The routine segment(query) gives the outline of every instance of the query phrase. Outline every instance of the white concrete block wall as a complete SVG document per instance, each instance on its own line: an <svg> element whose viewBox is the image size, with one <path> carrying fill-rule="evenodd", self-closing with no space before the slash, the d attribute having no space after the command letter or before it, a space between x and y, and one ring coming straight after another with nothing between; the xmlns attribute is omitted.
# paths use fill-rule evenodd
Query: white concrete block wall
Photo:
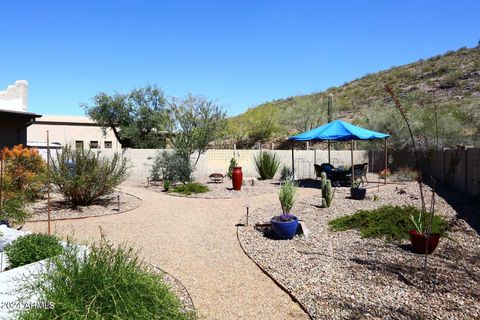
<svg viewBox="0 0 480 320"><path fill-rule="evenodd" d="M207 177L212 173L217 172L225 174L228 169L229 163L234 154L234 150L222 149L211 149L201 156L194 172L194 177L198 179ZM127 149L120 152L127 158L130 165L129 181L145 181L149 175L154 160L158 152L163 152L163 150L147 149ZM315 174L313 166L315 162L315 150L295 150L295 167L297 174L297 178L315 178ZM236 157L241 168L245 176L257 176L254 164L254 156L258 156L260 150L236 150ZM342 166L350 167L351 157L350 151L346 150L332 150L331 153L332 164L336 166ZM271 150L266 151L275 153L283 165L291 167L291 150ZM354 152L354 163L360 163L368 162L368 151L359 150ZM328 151L316 150L316 163L320 164L328 161ZM112 155L114 151L102 150L102 154L108 155ZM193 162L196 157L192 157Z"/></svg>

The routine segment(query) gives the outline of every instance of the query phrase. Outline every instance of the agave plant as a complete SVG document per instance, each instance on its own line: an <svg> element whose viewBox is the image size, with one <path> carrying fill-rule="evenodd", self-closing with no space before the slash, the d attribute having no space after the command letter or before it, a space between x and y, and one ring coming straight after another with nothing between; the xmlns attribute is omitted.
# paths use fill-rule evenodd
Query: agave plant
<svg viewBox="0 0 480 320"><path fill-rule="evenodd" d="M257 156L259 157L254 157L254 161L256 169L261 179L265 180L268 179L273 179L273 178L278 170L280 165L280 161L275 154L270 152L263 151Z"/></svg>

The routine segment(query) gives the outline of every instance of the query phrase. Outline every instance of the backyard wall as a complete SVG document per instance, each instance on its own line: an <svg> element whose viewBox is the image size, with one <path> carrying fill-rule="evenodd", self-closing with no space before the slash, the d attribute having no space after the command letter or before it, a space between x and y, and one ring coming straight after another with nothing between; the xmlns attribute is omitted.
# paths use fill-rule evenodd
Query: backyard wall
<svg viewBox="0 0 480 320"><path fill-rule="evenodd" d="M480 194L480 148L467 147L463 148L445 148L441 150L436 150L429 152L421 153L421 164L423 172L431 175L438 181L442 182L470 195L475 195ZM389 151L389 160L388 166L394 173L398 168L407 167L413 168L416 164L412 153L407 151ZM369 170L373 172L378 172L384 169L384 151L369 151L369 159L370 166Z"/></svg>
<svg viewBox="0 0 480 320"><path fill-rule="evenodd" d="M234 155L234 151L226 149L211 149L201 156L194 173L195 178L206 178L212 173L217 172L225 174L228 168L230 160ZM131 166L129 181L145 181L149 175L155 157L158 152L164 150L146 149L126 149L122 151L123 156L127 158ZM314 163L320 164L328 161L328 155L327 151L313 150L295 150L295 167L298 178L315 178ZM256 177L258 175L255 170L253 159L261 151L257 150L236 150L236 157L245 177L250 176ZM336 166L344 166L349 167L351 162L351 153L347 150L338 151L333 149L331 152L331 161ZM269 152L275 153L283 165L291 167L291 150L274 150ZM354 163L361 163L368 162L368 151L354 151ZM104 155L110 155L114 152L107 150L101 150Z"/></svg>

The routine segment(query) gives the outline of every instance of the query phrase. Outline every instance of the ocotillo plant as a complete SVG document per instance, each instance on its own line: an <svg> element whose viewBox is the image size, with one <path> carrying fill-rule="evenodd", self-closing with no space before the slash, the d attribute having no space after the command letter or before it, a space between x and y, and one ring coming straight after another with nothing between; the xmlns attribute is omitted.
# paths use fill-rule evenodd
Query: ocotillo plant
<svg viewBox="0 0 480 320"><path fill-rule="evenodd" d="M413 131L411 127L409 119L406 110L402 106L398 97L395 93L393 89L390 85L386 84L385 87L385 91L389 94L393 101L395 106L401 115L407 127L410 137L414 154L416 168L417 174L417 181L419 188L420 197L422 209L421 210L422 233L426 236L426 250L424 258L423 286L425 287L426 283L427 270L428 260L428 249L429 239L431 228L431 223L434 215L435 197L434 188L432 191L432 197L429 215L427 220L427 215L423 187L423 182L420 162L420 158L417 147L416 142Z"/></svg>

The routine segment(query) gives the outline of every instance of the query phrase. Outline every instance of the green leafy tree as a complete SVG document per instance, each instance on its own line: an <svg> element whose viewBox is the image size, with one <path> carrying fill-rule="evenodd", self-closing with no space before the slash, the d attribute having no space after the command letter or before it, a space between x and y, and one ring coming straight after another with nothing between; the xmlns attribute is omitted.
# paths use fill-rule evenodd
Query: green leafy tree
<svg viewBox="0 0 480 320"><path fill-rule="evenodd" d="M166 134L166 130L170 124L170 111L162 90L155 86L145 86L147 87L132 90L129 94L116 93L112 96L102 92L92 97L92 105L84 104L81 105L88 116L102 126L104 131L109 128L113 131L114 135L123 147L140 148L159 148L165 146Z"/></svg>
<svg viewBox="0 0 480 320"><path fill-rule="evenodd" d="M327 122L327 107L326 103L323 103L321 96L313 95L312 96L300 97L296 98L294 106L288 110L288 115L284 118L289 120L285 125L293 126L292 128L299 132L304 132L315 128Z"/></svg>
<svg viewBox="0 0 480 320"><path fill-rule="evenodd" d="M201 96L196 96L188 95L185 99L181 100L174 99L171 104L172 116L173 121L170 128L171 142L176 154L186 162L190 162L191 157L196 153L196 157L193 166L197 164L201 155L207 151L209 144L217 139L223 133L226 123L225 119L226 115L222 107L207 99Z"/></svg>

